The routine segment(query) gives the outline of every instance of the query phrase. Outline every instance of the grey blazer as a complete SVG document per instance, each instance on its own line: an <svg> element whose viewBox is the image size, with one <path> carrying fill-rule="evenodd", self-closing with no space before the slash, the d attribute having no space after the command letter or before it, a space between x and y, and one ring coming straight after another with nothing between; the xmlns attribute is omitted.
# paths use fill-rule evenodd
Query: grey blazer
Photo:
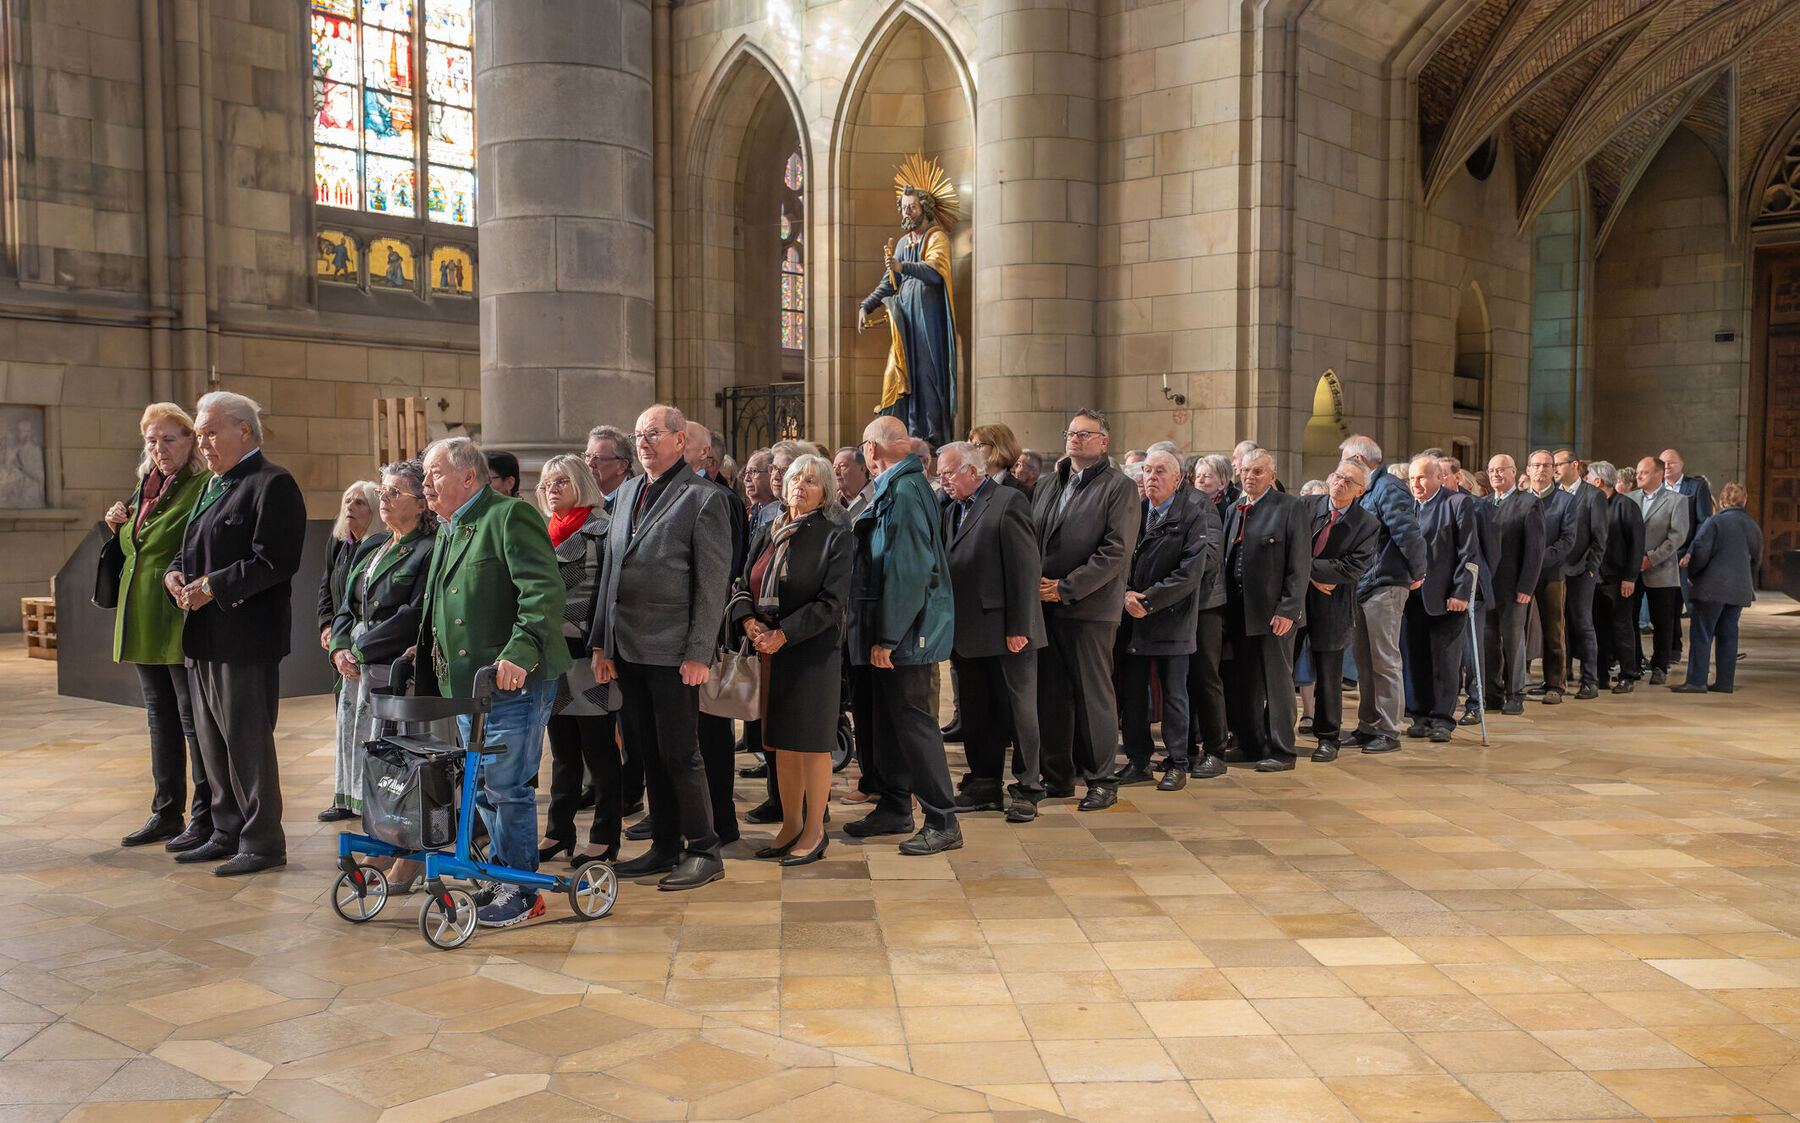
<svg viewBox="0 0 1800 1123"><path fill-rule="evenodd" d="M648 477L636 476L622 484L616 496L607 538L607 551L588 640L589 648L613 658L646 665L675 666L686 660L710 665L715 659L730 586L734 544L726 491L689 470L683 462L670 470L674 477L652 505L638 515L635 535L631 516Z"/></svg>
<svg viewBox="0 0 1800 1123"><path fill-rule="evenodd" d="M1645 552L1649 564L1639 579L1641 585L1653 588L1679 587L1680 579L1680 556L1688 537L1690 504L1687 497L1666 488L1659 488L1649 506L1643 511Z"/></svg>

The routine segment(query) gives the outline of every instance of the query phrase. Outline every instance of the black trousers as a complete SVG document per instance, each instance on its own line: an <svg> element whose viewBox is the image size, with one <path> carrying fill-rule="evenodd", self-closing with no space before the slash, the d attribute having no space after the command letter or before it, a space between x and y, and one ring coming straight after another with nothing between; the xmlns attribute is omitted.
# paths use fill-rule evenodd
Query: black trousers
<svg viewBox="0 0 1800 1123"><path fill-rule="evenodd" d="M1340 738L1343 713L1343 671L1345 656L1345 649L1325 650L1314 647L1311 652L1316 679L1314 701L1313 736L1321 743L1336 743Z"/></svg>
<svg viewBox="0 0 1800 1123"><path fill-rule="evenodd" d="M1240 612L1229 610L1228 622L1232 623L1233 676L1240 697L1235 728L1239 746L1254 760L1295 758L1296 698L1293 676L1293 631L1280 638L1271 633L1244 635Z"/></svg>
<svg viewBox="0 0 1800 1123"><path fill-rule="evenodd" d="M1528 618L1534 606L1530 604L1520 604L1509 596L1504 602L1486 605L1481 672L1487 698L1480 700L1484 706L1491 699L1505 701L1522 699L1527 661L1526 632Z"/></svg>
<svg viewBox="0 0 1800 1123"><path fill-rule="evenodd" d="M588 842L601 845L615 855L619 848L622 813L621 757L615 714L582 716L552 715L545 730L552 754L552 770L545 836L572 845L576 840L575 817L584 781L584 772L592 776L595 793L594 815Z"/></svg>
<svg viewBox="0 0 1800 1123"><path fill-rule="evenodd" d="M1118 747L1118 717L1113 680L1113 645L1119 623L1072 620L1047 610L1044 617L1048 643L1039 656L1037 701L1039 730L1042 738L1042 769L1045 786L1053 791L1071 789L1078 775L1090 785L1113 783Z"/></svg>
<svg viewBox="0 0 1800 1123"><path fill-rule="evenodd" d="M152 814L167 820L181 820L185 803L189 820L205 828L211 821L211 792L194 725L187 667L180 664L134 664L145 705L150 741L153 788ZM193 783L192 799L188 799L188 776L191 768Z"/></svg>
<svg viewBox="0 0 1800 1123"><path fill-rule="evenodd" d="M279 701L279 664L189 661L187 668L193 705L195 729L211 791L212 840L240 852L279 857L287 852L281 820L282 801L274 737Z"/></svg>
<svg viewBox="0 0 1800 1123"><path fill-rule="evenodd" d="M735 804L735 752L736 738L731 719L701 713L698 718L698 735L712 809L712 819L721 844L736 842L739 837Z"/></svg>
<svg viewBox="0 0 1800 1123"><path fill-rule="evenodd" d="M1596 666L1599 683L1605 683L1610 677L1610 666L1616 661L1619 665L1619 681L1635 680L1642 675L1637 627L1637 598L1622 595L1619 581L1602 581L1597 588L1594 603L1594 615L1597 644Z"/></svg>
<svg viewBox="0 0 1800 1123"><path fill-rule="evenodd" d="M1151 734L1151 680L1154 675L1162 693L1161 731L1164 746L1172 766L1187 767L1190 744L1190 713L1188 689L1190 655L1148 656L1125 654L1121 661L1121 688L1123 695L1123 736L1125 755L1134 764L1148 767L1153 745Z"/></svg>
<svg viewBox="0 0 1800 1123"><path fill-rule="evenodd" d="M927 827L950 831L956 830L954 795L937 714L937 699L931 688L933 665L896 665L889 669L869 668L870 698L873 717L871 756L879 762L882 781L874 814L911 820L911 803L916 796Z"/></svg>
<svg viewBox="0 0 1800 1123"><path fill-rule="evenodd" d="M1570 664L1577 660L1581 662L1580 685L1595 684L1606 672L1604 666L1597 668L1598 644L1594 615L1597 576L1583 574L1565 578L1565 625L1567 657Z"/></svg>
<svg viewBox="0 0 1800 1123"><path fill-rule="evenodd" d="M1652 668L1667 671L1673 660L1674 653L1680 641L1679 635L1682 598L1679 586L1663 588L1648 588L1639 585L1638 596L1648 601L1650 623L1652 630L1652 651L1649 662Z"/></svg>
<svg viewBox="0 0 1800 1123"><path fill-rule="evenodd" d="M861 775L857 789L868 795L879 795L883 785L880 762L875 757L873 731L876 717L874 712L871 675L874 669L866 664L852 664L846 659L847 666L846 677L848 697L854 730L854 750Z"/></svg>
<svg viewBox="0 0 1800 1123"><path fill-rule="evenodd" d="M678 667L640 664L619 660L616 664L623 704L618 716L625 746L643 761L650 816L653 824L652 850L669 855L685 852L718 858L719 842L714 826L705 769L698 742L699 688L683 685Z"/></svg>
<svg viewBox="0 0 1800 1123"><path fill-rule="evenodd" d="M1190 741L1196 750L1207 755L1223 757L1228 727L1226 699L1221 665L1225 632L1225 608L1202 609L1198 615L1196 651L1188 658L1188 694L1190 706Z"/></svg>
<svg viewBox="0 0 1800 1123"><path fill-rule="evenodd" d="M1043 798L1041 771L1041 742L1037 708L1038 682L1038 652L1030 649L1013 654L967 659L953 655L951 661L954 678L960 689L963 742L971 774L977 781L1001 782L1008 744L1016 746L1013 756L1014 774L1019 792L1036 802Z"/></svg>
<svg viewBox="0 0 1800 1123"><path fill-rule="evenodd" d="M1409 598L1405 613L1405 633L1414 683L1417 714L1425 724L1451 728L1458 694L1458 680L1468 620L1467 612L1446 611L1441 615L1430 615L1418 595Z"/></svg>

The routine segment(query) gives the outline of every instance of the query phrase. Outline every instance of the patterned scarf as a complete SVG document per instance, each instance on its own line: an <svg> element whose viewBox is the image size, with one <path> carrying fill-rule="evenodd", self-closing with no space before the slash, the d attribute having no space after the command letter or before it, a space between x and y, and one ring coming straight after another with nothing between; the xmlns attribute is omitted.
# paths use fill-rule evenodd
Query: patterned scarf
<svg viewBox="0 0 1800 1123"><path fill-rule="evenodd" d="M788 569L790 540L800 528L820 516L820 510L816 509L800 518L787 520L777 526L772 535L770 560L757 593L756 608L759 615L770 617L779 616L779 589Z"/></svg>

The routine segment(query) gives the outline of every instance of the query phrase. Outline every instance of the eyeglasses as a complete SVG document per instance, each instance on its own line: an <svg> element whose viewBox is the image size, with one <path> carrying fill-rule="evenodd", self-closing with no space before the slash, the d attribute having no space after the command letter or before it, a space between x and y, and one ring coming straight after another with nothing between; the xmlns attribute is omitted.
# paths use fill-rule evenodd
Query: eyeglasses
<svg viewBox="0 0 1800 1123"><path fill-rule="evenodd" d="M628 458L616 456L604 456L597 455L585 457L585 461L590 467L609 462L626 460Z"/></svg>
<svg viewBox="0 0 1800 1123"><path fill-rule="evenodd" d="M402 498L424 498L417 493L394 488L381 488L377 490L377 495L380 500L392 502Z"/></svg>
<svg viewBox="0 0 1800 1123"><path fill-rule="evenodd" d="M1087 431L1067 430L1063 434L1068 441L1084 442L1088 440L1102 437L1107 435L1100 431Z"/></svg>
<svg viewBox="0 0 1800 1123"><path fill-rule="evenodd" d="M1568 466L1575 462L1572 460L1558 460L1553 462L1552 466L1559 469Z"/></svg>
<svg viewBox="0 0 1800 1123"><path fill-rule="evenodd" d="M540 493L544 493L573 487L573 482L567 477L560 477L540 483L536 490Z"/></svg>
<svg viewBox="0 0 1800 1123"><path fill-rule="evenodd" d="M643 444L652 444L673 432L653 428L632 433L632 437L635 442Z"/></svg>
<svg viewBox="0 0 1800 1123"><path fill-rule="evenodd" d="M743 473L746 477L751 476L761 476L771 474L771 469L761 468L746 468Z"/></svg>
<svg viewBox="0 0 1800 1123"><path fill-rule="evenodd" d="M992 442L975 442L975 447L988 450L992 450L995 446Z"/></svg>
<svg viewBox="0 0 1800 1123"><path fill-rule="evenodd" d="M1342 472L1334 471L1327 477L1331 481L1338 482L1350 487L1361 488L1363 485L1354 478Z"/></svg>

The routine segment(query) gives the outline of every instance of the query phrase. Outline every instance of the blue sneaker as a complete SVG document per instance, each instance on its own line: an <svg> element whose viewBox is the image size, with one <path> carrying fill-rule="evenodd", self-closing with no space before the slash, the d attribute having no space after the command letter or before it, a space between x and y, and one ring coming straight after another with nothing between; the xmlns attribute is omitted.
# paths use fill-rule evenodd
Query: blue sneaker
<svg viewBox="0 0 1800 1123"><path fill-rule="evenodd" d="M545 913L545 906L541 896L534 890L527 890L511 884L501 884L490 903L480 908L478 912L478 922L482 927L499 928L509 927Z"/></svg>

